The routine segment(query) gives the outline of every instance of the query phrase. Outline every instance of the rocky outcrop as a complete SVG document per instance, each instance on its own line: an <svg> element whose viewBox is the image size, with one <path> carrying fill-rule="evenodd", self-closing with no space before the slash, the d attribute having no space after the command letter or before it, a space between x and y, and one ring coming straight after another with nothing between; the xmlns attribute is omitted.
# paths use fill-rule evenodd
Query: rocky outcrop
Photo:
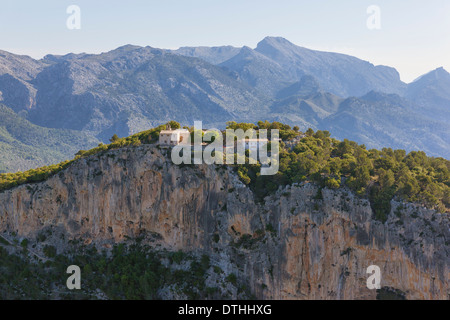
<svg viewBox="0 0 450 320"><path fill-rule="evenodd" d="M30 109L34 106L36 97L36 90L30 82L40 72L48 65L41 61L37 61L27 56L16 55L5 51L0 50L0 102L4 103L17 112Z"/></svg>
<svg viewBox="0 0 450 320"><path fill-rule="evenodd" d="M169 150L150 145L113 150L76 161L68 168L42 183L25 185L0 193L0 232L14 232L22 237L35 238L41 230L51 228L62 230L68 239L81 239L87 244L93 242L106 247L113 242L119 242L128 237L147 235L155 247L209 254L213 265L219 266L226 274L235 273L240 284L245 284L256 297L268 299L375 299L376 291L366 288L367 266L378 265L382 273L381 285L402 291L408 299L449 299L450 232L448 216L411 204L392 203L392 211L386 223L375 221L368 201L357 197L347 190L321 190L315 185L307 183L281 188L262 203L256 202L252 191L240 182L231 167L200 165L178 166L173 164L167 154Z"/></svg>

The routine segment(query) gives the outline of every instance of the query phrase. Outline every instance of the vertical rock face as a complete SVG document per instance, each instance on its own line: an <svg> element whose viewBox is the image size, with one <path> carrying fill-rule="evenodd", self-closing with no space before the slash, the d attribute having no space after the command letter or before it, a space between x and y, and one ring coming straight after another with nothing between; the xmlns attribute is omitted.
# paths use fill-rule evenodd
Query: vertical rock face
<svg viewBox="0 0 450 320"><path fill-rule="evenodd" d="M155 246L175 250L194 251L209 254L212 262L227 273L235 273L240 283L245 284L257 298L272 299L374 299L377 293L367 288L367 266L376 265L381 269L381 286L401 290L408 299L449 299L450 225L448 216L410 204L392 203L392 211L386 224L373 220L369 203L344 190L321 190L309 183L285 187L266 199L263 203L256 203L252 191L240 182L229 167L204 165L176 166L171 161L167 150L145 145L114 150L77 161L73 165L44 182L22 186L0 193L0 232L15 232L22 237L35 237L42 229L51 227L63 230L68 238L78 238L103 245L143 234L151 235Z"/></svg>

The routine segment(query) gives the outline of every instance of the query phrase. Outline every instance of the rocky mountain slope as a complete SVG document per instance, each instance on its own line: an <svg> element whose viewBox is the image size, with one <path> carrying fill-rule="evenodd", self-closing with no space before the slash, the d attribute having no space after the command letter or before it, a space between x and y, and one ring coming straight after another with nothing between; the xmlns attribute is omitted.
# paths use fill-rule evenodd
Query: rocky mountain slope
<svg viewBox="0 0 450 320"><path fill-rule="evenodd" d="M75 59L65 59L61 62L52 65L39 74L34 81L39 93L37 97L36 105L29 114L29 119L36 124L52 127L94 131L99 138L106 140L115 133L122 137L145 129L168 117L176 118L185 123L192 123L194 119L208 119L208 124L231 119L236 115L253 114L261 111L260 99L252 89L236 81L229 73L200 59L188 58L148 47L142 48L127 46L104 54L83 56Z"/></svg>
<svg viewBox="0 0 450 320"><path fill-rule="evenodd" d="M97 145L100 141L96 139L87 133L78 131L63 129L56 129L41 127L33 124L6 106L0 104L0 173L5 172L14 172L18 170L22 171L50 164L58 163L72 156L81 149L88 149Z"/></svg>
<svg viewBox="0 0 450 320"><path fill-rule="evenodd" d="M305 132L308 128L330 130L334 136L348 138L365 144L370 148L382 146L412 150L423 150L430 155L448 157L450 147L448 141L449 75L444 69L438 69L408 85L401 82L396 69L376 65L347 55L311 50L297 46L283 38L266 37L255 48L217 47L185 47L174 51L128 45L102 54L70 54L63 56L48 55L40 60L0 51L0 102L31 123L40 127L75 130L89 136L90 140L106 142L113 135L126 136L172 120L191 126L195 120L202 120L206 127L221 127L226 121L251 122L260 120L279 121L298 126ZM65 155L66 160L73 157L73 151L55 144L55 152ZM368 92L380 92L383 101L366 99ZM49 164L49 159L38 156L38 163ZM24 167L11 165L9 170L16 171ZM17 163L27 163L25 153ZM405 100L393 98L392 93Z"/></svg>
<svg viewBox="0 0 450 320"><path fill-rule="evenodd" d="M401 93L404 88L404 84L400 80L398 72L395 69L383 66L375 66L368 62L347 55L335 53L316 51L300 47L293 44L284 38L276 37L267 37L258 44L255 51L277 62L290 79L295 81L305 74L314 75L322 87L327 91L344 97L351 96L359 96L364 94L371 90L392 93Z"/></svg>
<svg viewBox="0 0 450 320"><path fill-rule="evenodd" d="M15 111L18 112L22 110L30 110L35 104L36 94L37 90L30 82L48 65L44 62L35 60L27 56L16 55L5 51L0 51L0 100Z"/></svg>
<svg viewBox="0 0 450 320"><path fill-rule="evenodd" d="M209 255L212 266L218 267L227 275L236 274L236 283L249 289L255 297L267 299L374 299L377 293L366 288L366 268L371 265L378 265L382 272L382 287L395 289L409 299L448 299L450 295L449 281L450 251L450 222L448 216L413 204L401 204L394 201L388 219L384 224L375 220L369 202L354 195L346 189L331 190L326 188L321 190L309 183L289 186L266 198L262 203L256 202L252 191L242 183L230 168L223 166L177 166L172 163L166 149L160 149L152 144L113 150L80 159L45 182L20 186L0 193L0 232L24 238L36 238L43 229L50 235L44 242L57 243L57 253L63 253L68 240L79 239L87 245L95 243L99 247L108 247L115 243L143 234L150 235L154 247ZM238 294L235 289L231 296L236 298Z"/></svg>
<svg viewBox="0 0 450 320"><path fill-rule="evenodd" d="M273 95L277 88L281 87L286 83L298 81L304 75L314 75L322 87L327 91L342 97L359 96L373 90L389 93L402 94L407 86L401 81L398 72L393 68L382 66L375 66L370 63L348 55L307 49L296 45L281 37L267 37L258 43L255 50L244 46L238 54L235 47L231 52L229 48L227 53L236 53L228 60L224 60L224 55L215 48L199 47L196 51L193 47L189 50L182 48L173 52L179 54L201 58L212 63L218 63L223 60L220 64L238 73L245 82L250 83L254 82L257 88L262 90L265 86L255 80L271 82L270 90L262 92ZM216 60L210 56L217 56ZM263 74L267 79L262 78Z"/></svg>
<svg viewBox="0 0 450 320"><path fill-rule="evenodd" d="M320 122L319 127L330 132L339 139L343 139L348 136L353 136L359 143L363 143L370 147L379 148L386 146L399 149L418 150L426 149L429 155L436 156L441 156L448 159L450 155L450 132L446 123L428 118L412 111L412 103L396 95L381 94L376 92L371 92L361 98L348 98L341 102L336 112Z"/></svg>
<svg viewBox="0 0 450 320"><path fill-rule="evenodd" d="M444 68L439 68L424 75L407 86L406 97L412 101L416 102L415 112L430 118L448 123L450 120L450 74Z"/></svg>
<svg viewBox="0 0 450 320"><path fill-rule="evenodd" d="M200 58L212 64L216 64L216 65L228 60L238 54L241 48L237 48L232 46L221 46L219 47L182 47L176 50L169 50L170 52L184 56Z"/></svg>

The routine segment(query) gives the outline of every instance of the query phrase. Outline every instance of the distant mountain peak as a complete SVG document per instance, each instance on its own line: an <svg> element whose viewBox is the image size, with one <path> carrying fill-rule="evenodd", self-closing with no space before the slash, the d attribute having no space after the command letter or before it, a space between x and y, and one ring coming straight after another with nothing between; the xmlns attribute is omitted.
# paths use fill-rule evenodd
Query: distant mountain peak
<svg viewBox="0 0 450 320"><path fill-rule="evenodd" d="M255 50L260 52L264 54L264 53L268 53L269 54L275 50L280 50L285 51L282 49L291 48L301 48L284 38L280 37L265 37L263 40L258 43L256 48Z"/></svg>
<svg viewBox="0 0 450 320"><path fill-rule="evenodd" d="M191 57L199 58L204 60L210 63L217 65L224 62L224 61L228 60L236 55L240 52L241 48L236 47L228 45L226 46L219 46L209 47L205 46L195 47L181 47L176 50L167 50L169 52L180 55Z"/></svg>
<svg viewBox="0 0 450 320"><path fill-rule="evenodd" d="M445 80L449 79L450 81L450 73L445 70L444 67L441 66L421 76L412 82L414 83L422 81L428 81L441 80L445 79Z"/></svg>
<svg viewBox="0 0 450 320"><path fill-rule="evenodd" d="M294 44L284 38L279 36L273 37L275 36L268 36L263 39L263 40L258 43L261 44L287 44L292 45Z"/></svg>
<svg viewBox="0 0 450 320"><path fill-rule="evenodd" d="M238 54L230 59L230 60L244 58L246 57L257 58L265 60L270 61L271 65L277 63L273 61L264 55L258 52L247 46L243 46L245 47L242 47Z"/></svg>
<svg viewBox="0 0 450 320"><path fill-rule="evenodd" d="M443 66L437 68L433 71L440 73L444 72L444 73L448 74L448 73L444 68Z"/></svg>
<svg viewBox="0 0 450 320"><path fill-rule="evenodd" d="M431 72L434 75L438 78L445 77L450 77L450 73L443 68L445 67L440 67Z"/></svg>
<svg viewBox="0 0 450 320"><path fill-rule="evenodd" d="M81 53L77 54L73 53L67 53L69 54L62 55L58 55L48 54L43 57L42 60L43 61L59 62L63 61L76 60L76 59L88 56L90 54L85 53Z"/></svg>
<svg viewBox="0 0 450 320"><path fill-rule="evenodd" d="M419 106L417 109L419 113L435 120L448 122L450 118L450 74L442 67L440 67L427 73L417 79L408 85L405 96Z"/></svg>
<svg viewBox="0 0 450 320"><path fill-rule="evenodd" d="M124 52L131 51L142 48L141 46L134 45L130 44L126 44L126 45L121 46L111 51L120 51Z"/></svg>
<svg viewBox="0 0 450 320"><path fill-rule="evenodd" d="M252 48L251 50L251 48L247 46L243 46L240 51L240 53L251 53L253 54L254 52Z"/></svg>

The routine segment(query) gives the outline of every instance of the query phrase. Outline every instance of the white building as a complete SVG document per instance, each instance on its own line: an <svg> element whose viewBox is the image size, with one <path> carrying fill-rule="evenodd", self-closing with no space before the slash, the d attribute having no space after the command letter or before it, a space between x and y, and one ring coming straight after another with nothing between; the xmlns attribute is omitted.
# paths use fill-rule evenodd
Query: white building
<svg viewBox="0 0 450 320"><path fill-rule="evenodd" d="M252 151L261 150L263 146L267 144L270 141L267 139L261 139L258 138L254 139L247 139L239 141L238 143L244 143L245 150L250 150Z"/></svg>
<svg viewBox="0 0 450 320"><path fill-rule="evenodd" d="M238 151L240 146L244 146L244 150L250 150L250 154L253 158L257 159L257 155L261 153L262 148L270 141L267 139L252 138L248 138L246 139L236 141L236 152Z"/></svg>
<svg viewBox="0 0 450 320"><path fill-rule="evenodd" d="M166 130L162 130L159 135L159 144L173 146L181 144L189 144L189 142L190 132L186 129L181 129L171 130L170 127Z"/></svg>

